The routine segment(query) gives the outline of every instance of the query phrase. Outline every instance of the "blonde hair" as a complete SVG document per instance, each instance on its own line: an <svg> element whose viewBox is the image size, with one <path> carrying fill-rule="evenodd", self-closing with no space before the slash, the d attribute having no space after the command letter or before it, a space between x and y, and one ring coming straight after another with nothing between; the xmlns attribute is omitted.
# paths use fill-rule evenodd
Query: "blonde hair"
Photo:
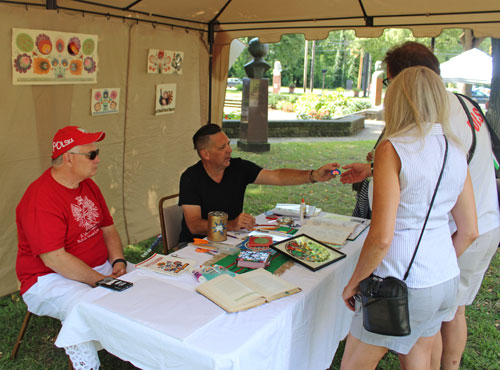
<svg viewBox="0 0 500 370"><path fill-rule="evenodd" d="M440 123L446 136L455 143L459 143L458 139L451 131L449 120L449 98L440 76L430 69L422 66L416 66L405 69L392 80L386 94L384 102L386 127L383 139L405 135L412 131L410 135L418 139L428 135L434 123Z"/></svg>

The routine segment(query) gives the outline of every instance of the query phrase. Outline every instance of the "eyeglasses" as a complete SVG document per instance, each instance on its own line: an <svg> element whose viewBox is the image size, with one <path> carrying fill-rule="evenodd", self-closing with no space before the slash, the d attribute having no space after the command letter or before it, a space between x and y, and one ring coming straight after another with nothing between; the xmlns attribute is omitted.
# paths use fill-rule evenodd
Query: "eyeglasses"
<svg viewBox="0 0 500 370"><path fill-rule="evenodd" d="M87 153L83 153L71 152L68 153L72 154L76 154L88 156L89 160L94 160L99 154L99 149L97 149L92 151L91 151Z"/></svg>
<svg viewBox="0 0 500 370"><path fill-rule="evenodd" d="M384 86L384 87L388 87L388 86L390 82L391 78L385 78L382 82Z"/></svg>

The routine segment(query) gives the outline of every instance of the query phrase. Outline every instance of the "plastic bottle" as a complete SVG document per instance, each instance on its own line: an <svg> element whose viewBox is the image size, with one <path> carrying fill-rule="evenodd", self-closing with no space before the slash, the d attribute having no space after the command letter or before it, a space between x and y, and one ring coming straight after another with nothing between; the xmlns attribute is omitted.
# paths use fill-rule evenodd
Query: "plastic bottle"
<svg viewBox="0 0 500 370"><path fill-rule="evenodd" d="M194 269L193 268L192 273L197 281L200 283L206 282L207 281L206 276L205 278L200 270L201 269Z"/></svg>
<svg viewBox="0 0 500 370"><path fill-rule="evenodd" d="M306 205L304 199L305 198L302 198L300 206L300 212L299 210L300 216L300 224L303 225L306 214Z"/></svg>

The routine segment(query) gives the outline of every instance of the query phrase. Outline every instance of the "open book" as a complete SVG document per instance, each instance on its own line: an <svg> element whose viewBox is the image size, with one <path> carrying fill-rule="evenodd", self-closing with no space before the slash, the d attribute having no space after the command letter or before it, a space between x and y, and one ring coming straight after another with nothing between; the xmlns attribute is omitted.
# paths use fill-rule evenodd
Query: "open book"
<svg viewBox="0 0 500 370"><path fill-rule="evenodd" d="M368 226L369 222L365 224L360 224L359 220L364 220L360 219L354 220L354 218L338 215L328 214L326 215L305 220L304 224L299 229L298 233L306 234L322 242L342 246L346 240L350 238L359 227L361 231L356 234L358 234Z"/></svg>
<svg viewBox="0 0 500 370"><path fill-rule="evenodd" d="M211 280L199 285L196 289L197 291L208 298L228 312L236 312L241 311L290 295L300 292L300 288L273 274L266 270L261 268L233 277L226 275L221 275Z"/></svg>

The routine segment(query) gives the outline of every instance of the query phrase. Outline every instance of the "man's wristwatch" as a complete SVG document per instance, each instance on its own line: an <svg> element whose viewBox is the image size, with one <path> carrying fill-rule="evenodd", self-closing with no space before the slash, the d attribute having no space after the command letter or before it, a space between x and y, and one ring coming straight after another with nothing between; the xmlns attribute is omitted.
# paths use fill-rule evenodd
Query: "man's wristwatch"
<svg viewBox="0 0 500 370"><path fill-rule="evenodd" d="M121 262L122 262L126 265L124 266L127 266L127 262L126 260L122 258L117 258L119 259L115 259L112 263L113 264L111 264L113 268L115 264Z"/></svg>

